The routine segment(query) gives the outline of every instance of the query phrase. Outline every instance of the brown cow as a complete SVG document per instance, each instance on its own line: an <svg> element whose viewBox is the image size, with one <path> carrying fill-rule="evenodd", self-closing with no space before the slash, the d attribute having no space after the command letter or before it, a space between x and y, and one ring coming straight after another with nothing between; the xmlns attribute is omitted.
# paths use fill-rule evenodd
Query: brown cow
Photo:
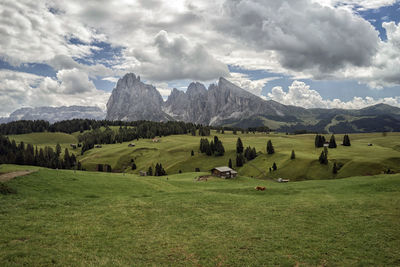
<svg viewBox="0 0 400 267"><path fill-rule="evenodd" d="M254 188L258 191L264 191L266 188L262 186L258 186Z"/></svg>

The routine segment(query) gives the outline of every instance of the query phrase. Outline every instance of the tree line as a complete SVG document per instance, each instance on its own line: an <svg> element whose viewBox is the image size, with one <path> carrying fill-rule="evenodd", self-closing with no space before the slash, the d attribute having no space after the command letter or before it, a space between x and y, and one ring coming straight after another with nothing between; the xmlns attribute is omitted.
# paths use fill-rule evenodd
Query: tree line
<svg viewBox="0 0 400 267"><path fill-rule="evenodd" d="M201 153L204 153L209 156L213 155L216 156L223 156L225 152L225 149L222 143L223 142L219 140L217 136L214 136L214 138L210 143L207 138L201 138L200 141L200 147L199 149Z"/></svg>
<svg viewBox="0 0 400 267"><path fill-rule="evenodd" d="M56 168L63 169L81 169L81 163L77 161L76 157L73 153L69 154L68 148L66 148L62 157L61 156L61 147L58 143L54 149L48 146L39 149L31 144L25 144L23 141L18 144L13 140L11 142L8 137L0 135L0 164L8 164L27 165L38 166L56 169Z"/></svg>

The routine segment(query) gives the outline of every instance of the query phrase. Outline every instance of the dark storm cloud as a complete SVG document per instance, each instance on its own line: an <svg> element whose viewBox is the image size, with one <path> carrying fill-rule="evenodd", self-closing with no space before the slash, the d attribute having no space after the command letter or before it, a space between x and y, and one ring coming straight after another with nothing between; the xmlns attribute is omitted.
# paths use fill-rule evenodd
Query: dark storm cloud
<svg viewBox="0 0 400 267"><path fill-rule="evenodd" d="M335 9L305 0L296 0L284 1L266 0L260 1L254 0L248 1L235 0L225 2L223 6L223 17L215 22L216 29L250 45L257 50L273 50L277 52L282 66L286 68L298 71L306 69L315 69L318 75L339 69L349 64L356 66L369 66L373 57L377 52L379 40L377 32L370 23L346 10L342 9Z"/></svg>

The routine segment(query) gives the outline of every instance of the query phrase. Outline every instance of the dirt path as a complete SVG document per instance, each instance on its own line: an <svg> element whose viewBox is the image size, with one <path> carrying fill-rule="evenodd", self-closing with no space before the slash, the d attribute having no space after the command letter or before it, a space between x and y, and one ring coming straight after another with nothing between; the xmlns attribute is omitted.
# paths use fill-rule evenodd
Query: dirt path
<svg viewBox="0 0 400 267"><path fill-rule="evenodd" d="M18 171L2 174L0 176L0 182L5 182L10 180L16 177L28 175L29 174L34 172L36 172L31 170L27 170L25 171Z"/></svg>

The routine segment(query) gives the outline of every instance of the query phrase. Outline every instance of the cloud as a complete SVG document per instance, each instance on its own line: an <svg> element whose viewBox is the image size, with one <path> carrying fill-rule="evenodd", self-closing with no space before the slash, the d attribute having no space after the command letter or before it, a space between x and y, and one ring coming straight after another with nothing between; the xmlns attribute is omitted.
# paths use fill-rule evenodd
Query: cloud
<svg viewBox="0 0 400 267"><path fill-rule="evenodd" d="M0 12L0 33L2 37L0 40L0 58L5 60L14 65L18 65L27 62L42 62L52 59L55 55L62 54L74 57L82 57L90 55L92 47L89 43L95 39L100 37L94 31L78 21L70 21L66 19L63 13L51 13L45 1L35 1L35 3L25 0L21 1L2 1ZM75 38L80 41L74 44L68 40Z"/></svg>
<svg viewBox="0 0 400 267"><path fill-rule="evenodd" d="M371 64L371 60L377 51L379 39L378 33L369 22L347 10L331 8L306 0L279 1L269 0L258 1L254 0L250 1L226 1L223 6L223 16L215 21L216 30L230 35L258 51L271 50L277 53L280 64L285 68L300 72L312 72L314 76L323 77L331 72L349 65L360 66L367 66Z"/></svg>
<svg viewBox="0 0 400 267"><path fill-rule="evenodd" d="M262 90L267 83L274 80L282 78L280 77L271 77L260 79L252 79L247 75L242 73L234 72L230 72L231 76L227 79L230 81L240 87L257 96L261 96Z"/></svg>
<svg viewBox="0 0 400 267"><path fill-rule="evenodd" d="M73 70L58 71L56 79L20 72L5 70L0 70L0 101L0 116L5 116L15 110L24 106L34 107L41 106L68 106L73 105L98 106L105 110L105 105L111 93L109 93L96 89L86 74L73 69Z"/></svg>
<svg viewBox="0 0 400 267"><path fill-rule="evenodd" d="M363 98L359 97L355 97L350 101L345 102L338 99L329 100L323 99L321 95L315 90L310 89L310 86L305 83L301 81L295 80L289 87L287 93L280 86L272 88L271 93L268 93L268 98L276 101L286 105L300 106L306 108L330 108L353 109L358 109L377 104L382 103L388 104L394 106L400 107L400 97L391 97L375 99L371 97L367 97Z"/></svg>
<svg viewBox="0 0 400 267"><path fill-rule="evenodd" d="M359 10L377 9L386 6L390 6L399 1L397 0L315 0L315 2L331 6L349 6L352 8Z"/></svg>
<svg viewBox="0 0 400 267"><path fill-rule="evenodd" d="M92 92L96 91L94 84L89 79L87 74L78 70L79 69L73 68L75 69L64 70L60 70L57 74L57 78L60 83L60 92L67 94L79 94L88 92Z"/></svg>
<svg viewBox="0 0 400 267"><path fill-rule="evenodd" d="M45 63L48 63L55 70L77 69L86 73L91 77L93 78L97 76L107 76L114 75L115 71L101 64L86 65L86 64L79 63L69 56L65 55L56 55L50 60Z"/></svg>
<svg viewBox="0 0 400 267"><path fill-rule="evenodd" d="M131 69L136 72L140 73L147 79L154 81L168 81L184 79L188 79L204 81L215 79L221 76L228 76L229 72L228 67L224 64L216 59L207 52L206 48L198 44L192 44L182 35L169 36L167 32L162 30L155 36L153 41L150 45L148 50L137 50L125 51L124 55L127 59L131 58L132 62Z"/></svg>
<svg viewBox="0 0 400 267"><path fill-rule="evenodd" d="M380 89L393 86L400 85L400 24L393 22L383 22L382 27L386 30L387 40L379 43L378 52L373 58L371 66L365 67L349 67L335 74L335 76L344 79L355 79L362 83L368 84L372 88Z"/></svg>

